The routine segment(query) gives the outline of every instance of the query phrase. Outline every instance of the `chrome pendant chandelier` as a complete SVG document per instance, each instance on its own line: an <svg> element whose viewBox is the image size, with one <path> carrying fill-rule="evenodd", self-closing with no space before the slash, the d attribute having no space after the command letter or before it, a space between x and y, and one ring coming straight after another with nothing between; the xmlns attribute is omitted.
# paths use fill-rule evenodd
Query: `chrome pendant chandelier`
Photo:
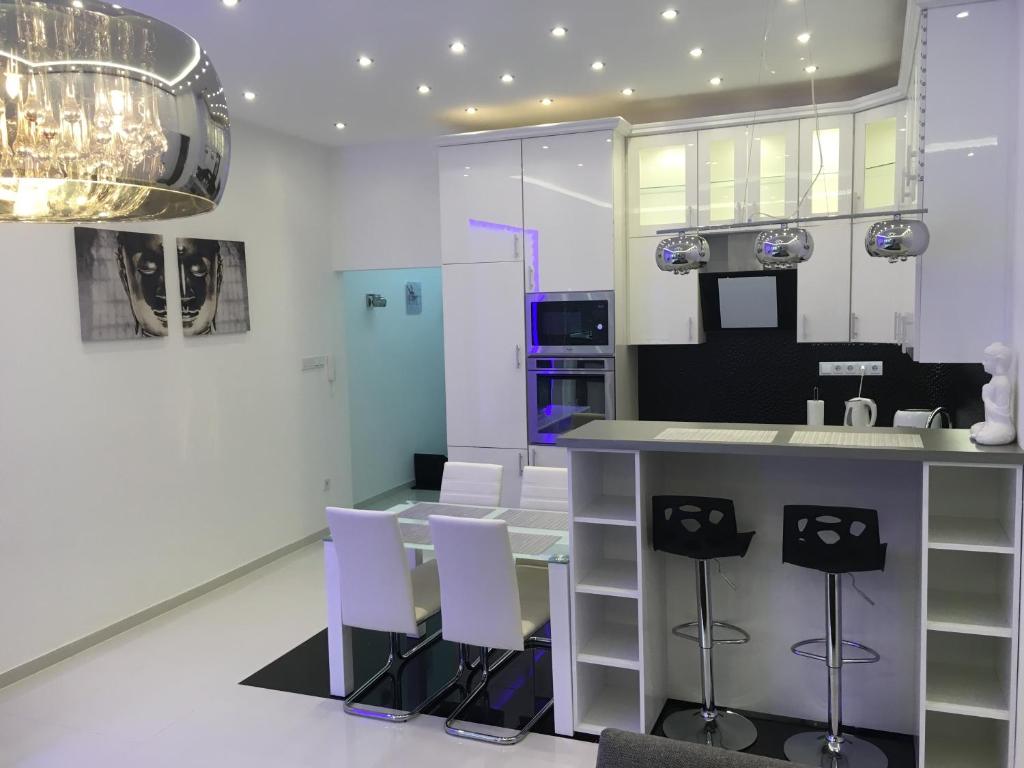
<svg viewBox="0 0 1024 768"><path fill-rule="evenodd" d="M656 263L661 270L678 274L685 274L704 267L708 263L710 256L710 248L707 240L701 235L694 233L689 233L662 240L656 248Z"/></svg>
<svg viewBox="0 0 1024 768"><path fill-rule="evenodd" d="M924 221L904 219L898 213L891 219L875 222L868 230L865 237L865 249L871 257L886 258L891 263L922 255L926 250L930 241L930 233Z"/></svg>
<svg viewBox="0 0 1024 768"><path fill-rule="evenodd" d="M166 23L99 0L0 0L0 61L5 119L0 121L0 221L42 221L57 222L151 220L189 216L214 210L223 193L229 167L230 129L223 88L207 55L192 37Z"/></svg>
<svg viewBox="0 0 1024 768"><path fill-rule="evenodd" d="M755 238L755 257L765 269L785 269L792 268L810 259L814 250L814 241L808 230L785 223L778 229L762 231Z"/></svg>

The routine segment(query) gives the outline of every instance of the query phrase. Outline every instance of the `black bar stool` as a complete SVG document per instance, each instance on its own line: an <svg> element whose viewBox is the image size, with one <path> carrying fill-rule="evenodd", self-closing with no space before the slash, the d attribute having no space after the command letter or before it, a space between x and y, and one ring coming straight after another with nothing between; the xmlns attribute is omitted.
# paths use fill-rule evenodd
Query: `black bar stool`
<svg viewBox="0 0 1024 768"><path fill-rule="evenodd" d="M655 496L653 500L653 549L694 559L696 567L699 620L676 626L671 630L676 636L697 642L700 649L702 700L701 708L673 713L663 723L664 734L669 738L737 750L748 748L757 738L756 728L749 719L733 711L716 708L713 675L713 646L721 644L743 644L750 640L749 634L738 627L713 620L708 561L728 557L744 557L755 532L738 533L733 501L728 499L688 496ZM713 636L715 627L738 633L736 637L717 639ZM688 633L695 627L697 635Z"/></svg>
<svg viewBox="0 0 1024 768"><path fill-rule="evenodd" d="M876 510L841 507L791 505L784 507L783 562L823 572L827 575L827 603L826 637L796 643L791 649L794 654L825 662L828 670L828 732L806 732L790 737L784 744L785 755L791 762L833 768L887 768L887 757L877 746L861 739L844 734L842 727L842 668L844 664L875 663L881 658L877 652L859 643L842 639L842 610L841 577L848 573L884 570L887 545L880 542L878 516ZM825 644L825 654L813 653L805 649L812 644ZM860 655L847 658L843 656L843 646L859 651Z"/></svg>

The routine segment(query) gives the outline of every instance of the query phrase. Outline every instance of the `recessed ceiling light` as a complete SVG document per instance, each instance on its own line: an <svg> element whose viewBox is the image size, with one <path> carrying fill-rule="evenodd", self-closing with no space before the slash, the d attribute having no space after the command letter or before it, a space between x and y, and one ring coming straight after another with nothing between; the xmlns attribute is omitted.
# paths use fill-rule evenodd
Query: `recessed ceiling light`
<svg viewBox="0 0 1024 768"><path fill-rule="evenodd" d="M459 40L454 40L449 47L451 52L455 54L461 54L465 52L465 46L463 42Z"/></svg>
<svg viewBox="0 0 1024 768"><path fill-rule="evenodd" d="M713 76L708 82L713 86L717 86L721 85L723 79L719 76Z"/></svg>
<svg viewBox="0 0 1024 768"><path fill-rule="evenodd" d="M967 153L967 157L973 157L975 153L972 151Z"/></svg>
<svg viewBox="0 0 1024 768"><path fill-rule="evenodd" d="M563 26L558 25L551 29L551 35L557 38L561 38L565 37L567 33L567 29Z"/></svg>
<svg viewBox="0 0 1024 768"><path fill-rule="evenodd" d="M78 9L82 9L84 7L84 3L80 0L73 0L72 2L72 6Z"/></svg>
<svg viewBox="0 0 1024 768"><path fill-rule="evenodd" d="M809 74L812 74L816 72L818 68L815 64L811 64L804 67L804 71Z"/></svg>
<svg viewBox="0 0 1024 768"><path fill-rule="evenodd" d="M623 89L622 89L621 93L625 96L632 96L635 92L634 88L628 87Z"/></svg>
<svg viewBox="0 0 1024 768"><path fill-rule="evenodd" d="M345 129L346 125L344 122L336 122L334 127L338 130L342 130Z"/></svg>
<svg viewBox="0 0 1024 768"><path fill-rule="evenodd" d="M544 105L545 106L549 106L553 103L553 99L552 99L548 97L543 97L545 98L540 99L540 104Z"/></svg>
<svg viewBox="0 0 1024 768"><path fill-rule="evenodd" d="M366 68L370 67L374 63L373 59L365 55L361 55L358 59L358 63L360 67Z"/></svg>
<svg viewBox="0 0 1024 768"><path fill-rule="evenodd" d="M774 75L776 74L776 70L772 69L768 71L770 75Z"/></svg>
<svg viewBox="0 0 1024 768"><path fill-rule="evenodd" d="M581 163L577 163L577 167L582 167L585 165L582 162Z"/></svg>
<svg viewBox="0 0 1024 768"><path fill-rule="evenodd" d="M515 81L515 77L510 73L503 73L500 79L502 83L509 84Z"/></svg>
<svg viewBox="0 0 1024 768"><path fill-rule="evenodd" d="M591 65L591 69L595 71L602 71L605 67L604 61L599 60L595 60Z"/></svg>
<svg viewBox="0 0 1024 768"><path fill-rule="evenodd" d="M802 32L796 38L799 43L803 44L807 44L810 40L811 36L809 32Z"/></svg>
<svg viewBox="0 0 1024 768"><path fill-rule="evenodd" d="M235 7L239 5L240 0L222 0L222 4L227 7L231 8Z"/></svg>
<svg viewBox="0 0 1024 768"><path fill-rule="evenodd" d="M474 106L470 106L465 108L465 112L469 114L474 114L478 112L478 108Z"/></svg>
<svg viewBox="0 0 1024 768"><path fill-rule="evenodd" d="M255 92L249 91L245 91L243 94L244 99L248 101L253 101L257 98Z"/></svg>
<svg viewBox="0 0 1024 768"><path fill-rule="evenodd" d="M964 10L957 13L956 12L955 18L959 19L963 19L968 17L969 15L969 11L965 10Z"/></svg>
<svg viewBox="0 0 1024 768"><path fill-rule="evenodd" d="M690 50L690 55L694 58L698 58L702 56L703 52L702 47L695 47Z"/></svg>
<svg viewBox="0 0 1024 768"><path fill-rule="evenodd" d="M420 84L417 89L418 93L422 94L426 94L430 93L431 89L429 85L425 84Z"/></svg>
<svg viewBox="0 0 1024 768"><path fill-rule="evenodd" d="M661 15L663 19L668 20L672 20L676 19L678 15L678 10L670 8L663 11Z"/></svg>
<svg viewBox="0 0 1024 768"><path fill-rule="evenodd" d="M549 145L542 145L542 149L544 150L548 150L550 148Z"/></svg>

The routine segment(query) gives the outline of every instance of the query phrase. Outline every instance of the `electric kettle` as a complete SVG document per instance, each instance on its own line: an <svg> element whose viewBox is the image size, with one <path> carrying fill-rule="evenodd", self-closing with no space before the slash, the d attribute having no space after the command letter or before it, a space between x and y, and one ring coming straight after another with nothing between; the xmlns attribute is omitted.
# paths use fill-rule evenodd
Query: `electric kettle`
<svg viewBox="0 0 1024 768"><path fill-rule="evenodd" d="M877 414L877 405L871 398L857 397L846 401L846 409L844 419L844 426L863 427L871 427L876 424Z"/></svg>

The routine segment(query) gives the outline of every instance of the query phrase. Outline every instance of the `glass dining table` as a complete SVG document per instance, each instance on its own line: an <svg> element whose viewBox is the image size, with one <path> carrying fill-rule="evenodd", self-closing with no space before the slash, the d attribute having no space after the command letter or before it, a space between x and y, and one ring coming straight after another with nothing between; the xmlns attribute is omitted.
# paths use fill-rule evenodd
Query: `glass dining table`
<svg viewBox="0 0 1024 768"><path fill-rule="evenodd" d="M429 516L438 515L504 520L508 524L510 543L516 561L547 566L549 580L550 628L555 732L570 737L573 733L573 694L570 629L569 561L568 514L564 512L409 501L392 507L388 511L398 513L401 537L408 553L409 568L414 567L431 556L434 548L430 539ZM343 624L337 553L329 535L323 542L325 585L327 601L328 656L331 695L344 697L355 688L350 629Z"/></svg>

